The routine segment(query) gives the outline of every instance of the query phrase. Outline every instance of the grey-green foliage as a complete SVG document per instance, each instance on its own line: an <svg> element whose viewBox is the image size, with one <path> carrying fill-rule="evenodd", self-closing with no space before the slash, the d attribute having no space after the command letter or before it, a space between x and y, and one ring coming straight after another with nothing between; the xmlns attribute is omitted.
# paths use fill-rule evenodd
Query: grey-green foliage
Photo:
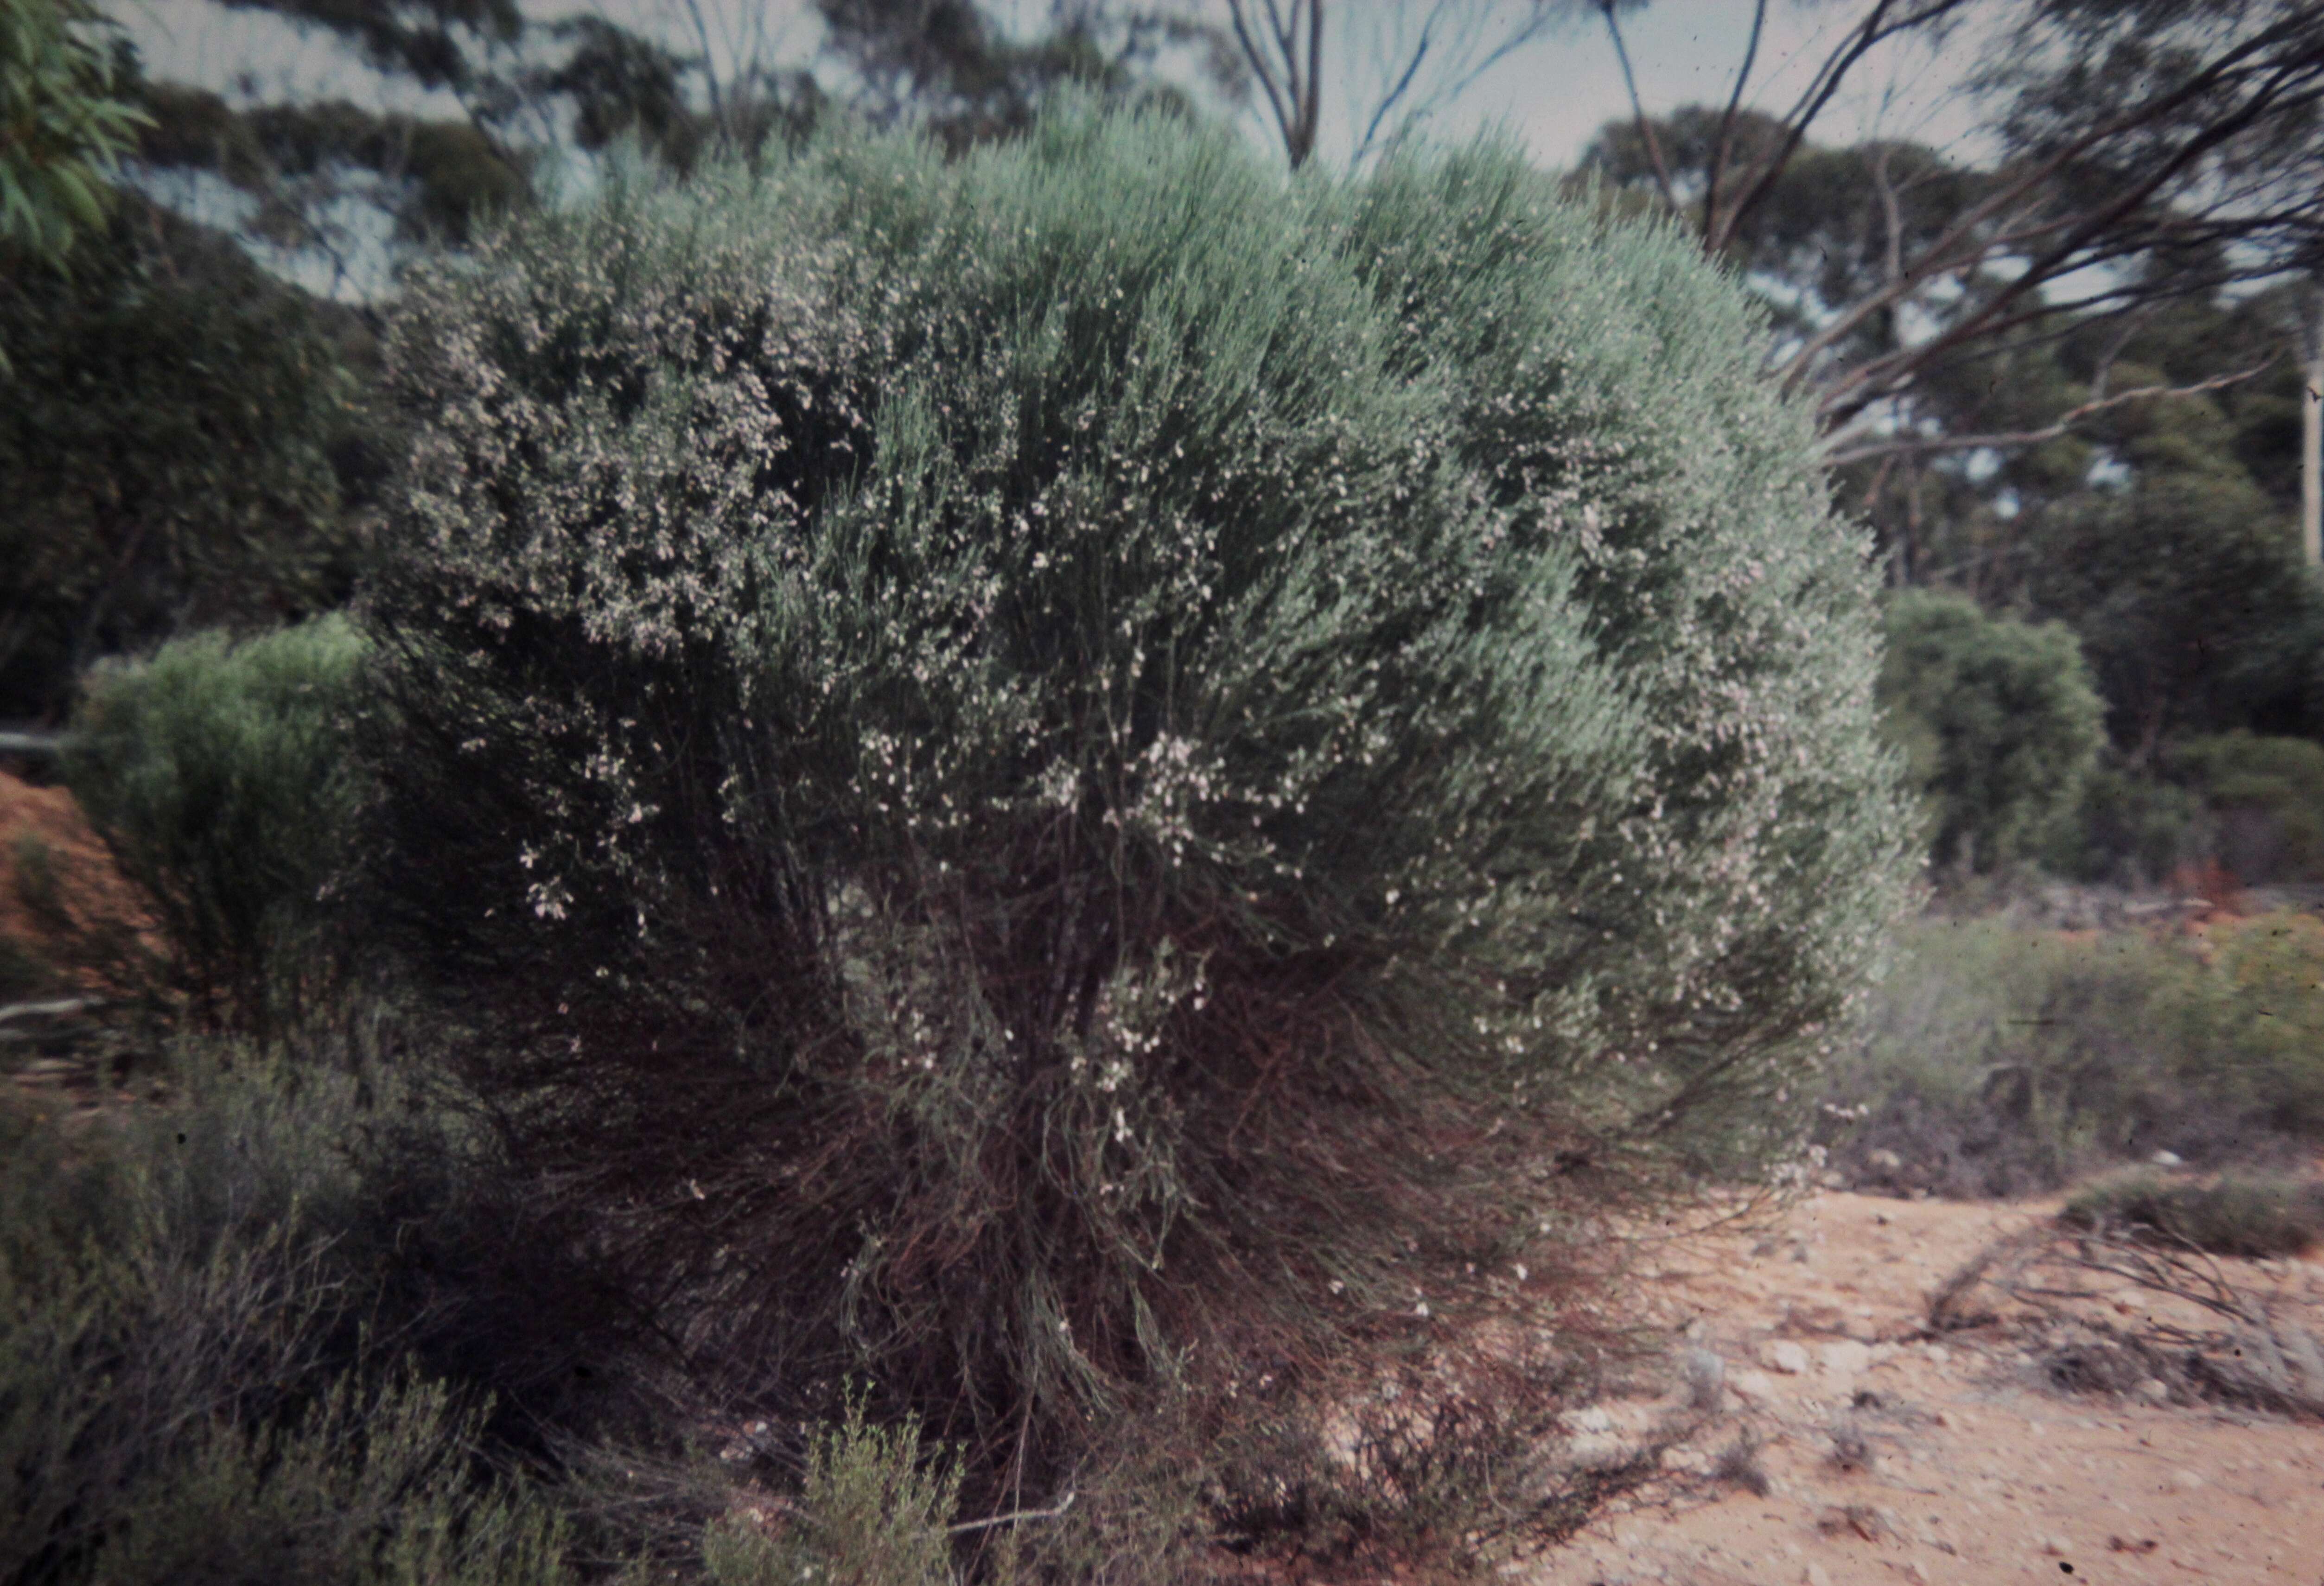
<svg viewBox="0 0 2324 1586"><path fill-rule="evenodd" d="M2136 1171L2096 1184L2076 1194L2061 1212L2061 1220L2073 1226L2097 1228L2222 1255L2255 1259L2301 1255L2324 1240L2324 1186L2297 1175L2231 1174L2208 1184L2175 1179L2150 1171Z"/></svg>
<svg viewBox="0 0 2324 1586"><path fill-rule="evenodd" d="M175 972L201 1017L245 1028L263 1028L304 1006L332 971L325 893L345 854L361 786L351 764L349 733L364 642L343 617L332 616L238 642L217 632L171 642L148 659L105 664L89 676L64 756L66 778L81 808L152 910L173 954Z"/></svg>
<svg viewBox="0 0 2324 1586"><path fill-rule="evenodd" d="M2201 949L2134 927L2071 936L1995 917L1918 921L1900 932L1896 963L1825 1074L1823 1133L1847 1167L1891 1183L1971 1195L2017 1195L2052 1189L2093 1167L2168 1149L2201 1166L2250 1166L2271 1157L2304 1158L2324 1120L2324 1065L2316 989L2324 968L2324 931L2292 913L2215 925ZM1868 1171L1869 1155L1885 1149L1903 1159L1903 1169Z"/></svg>
<svg viewBox="0 0 2324 1586"><path fill-rule="evenodd" d="M1224 1388L1248 1350L1322 1360L1412 1308L1416 1279L1462 1291L1464 1262L1535 1233L1545 1202L1584 1192L1525 1173L1554 1139L1588 1159L1683 1170L1759 1173L1796 1138L1797 1083L1901 895L1910 825L1875 728L1876 617L1859 536L1826 505L1806 416L1760 381L1755 311L1673 232L1600 226L1511 152L1489 146L1352 183L1272 178L1231 137L1163 120L1062 112L1015 144L949 161L913 141L833 135L759 171L707 171L682 189L623 183L419 280L394 342L395 377L420 427L366 615L381 657L377 917L474 1023L470 1074L510 1098L567 1194L671 1210L609 1228L606 1247L840 1372L860 1365L981 1457L1068 1460L1091 1415L1189 1373Z"/></svg>
<svg viewBox="0 0 2324 1586"><path fill-rule="evenodd" d="M1886 613L1889 645L1880 688L1895 734L1906 747L1914 780L1929 801L1932 856L1938 863L1986 871L2032 857L2078 807L2103 742L2103 708L2073 634L2060 624L2029 624L1985 613L1967 597L1914 589L1894 596Z"/></svg>
<svg viewBox="0 0 2324 1586"><path fill-rule="evenodd" d="M2243 1120L2249 1097L2226 1079L2232 1063L2211 1039L2223 1032L2205 1022L2192 968L2176 950L2131 932L2080 943L2013 927L2002 919L1918 921L1900 935L1896 961L1825 1077L1826 1101L1843 1111L1823 1125L1845 1167L1861 1169L1868 1152L1890 1149L1904 1161L1915 1185L1962 1195L2013 1195L2048 1190L2094 1164L2166 1146L2191 1157L2205 1156Z"/></svg>
<svg viewBox="0 0 2324 1586"><path fill-rule="evenodd" d="M355 1077L309 1066L293 1074L244 1055L232 1071L193 1059L173 1072L183 1090L173 1103L98 1122L69 1142L18 1102L0 1109L0 1580L12 1586L327 1583L331 1586L496 1586L567 1581L558 1519L540 1496L482 1475L480 1416L473 1406L363 1347L359 1332L374 1274L344 1244L364 1194L348 1148L363 1106Z"/></svg>

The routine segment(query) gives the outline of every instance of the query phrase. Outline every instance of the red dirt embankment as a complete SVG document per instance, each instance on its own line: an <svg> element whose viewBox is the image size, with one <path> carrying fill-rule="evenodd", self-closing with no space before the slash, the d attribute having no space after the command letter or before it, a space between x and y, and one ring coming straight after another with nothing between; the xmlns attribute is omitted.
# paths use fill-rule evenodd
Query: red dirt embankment
<svg viewBox="0 0 2324 1586"><path fill-rule="evenodd" d="M17 882L23 845L28 840L44 848L69 904L85 917L131 920L139 917L135 897L66 788L36 787L6 771L0 771L0 936L16 938L44 957L50 956L41 927L23 905Z"/></svg>

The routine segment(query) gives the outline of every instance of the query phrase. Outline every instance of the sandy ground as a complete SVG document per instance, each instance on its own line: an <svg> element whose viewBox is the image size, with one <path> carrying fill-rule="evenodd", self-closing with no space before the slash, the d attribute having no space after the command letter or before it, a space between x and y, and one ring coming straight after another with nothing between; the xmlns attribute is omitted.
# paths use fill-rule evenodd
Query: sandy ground
<svg viewBox="0 0 2324 1586"><path fill-rule="evenodd" d="M1724 1378L1717 1423L1672 1456L1692 1489L1611 1509L1569 1547L1525 1567L1528 1586L1757 1586L2070 1581L2324 1582L2324 1425L2193 1403L2157 1403L2159 1381L2121 1394L2055 1391L2043 1367L2061 1334L2036 1328L2032 1314L1997 1300L1992 1323L1934 1336L1927 1329L1929 1295L1978 1251L2050 1219L2057 1202L1995 1205L1904 1201L1826 1191L1753 1232L1702 1235L1658 1249L1646 1264L1658 1317L1721 1364L1695 1356L1697 1376ZM2274 1315L2324 1332L2324 1257L2218 1266L2238 1291L2263 1297ZM2126 1326L2198 1315L2135 1285L2098 1281L2083 1311ZM1610 1403L1576 1428L1613 1444L1673 1409L1671 1398ZM1753 1439L1766 1492L1711 1476L1720 1452Z"/></svg>

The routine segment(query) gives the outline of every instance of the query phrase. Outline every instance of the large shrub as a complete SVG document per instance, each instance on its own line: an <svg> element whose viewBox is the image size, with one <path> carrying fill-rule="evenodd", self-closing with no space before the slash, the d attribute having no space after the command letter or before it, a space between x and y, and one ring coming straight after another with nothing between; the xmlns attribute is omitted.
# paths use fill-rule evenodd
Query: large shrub
<svg viewBox="0 0 2324 1586"><path fill-rule="evenodd" d="M2033 625L1987 614L1964 596L1914 589L1895 595L1886 609L1887 653L1879 688L1895 733L1907 749L1912 778L1928 801L1933 859L1941 865L1987 871L2028 858L2078 806L2103 742L2102 706L2072 634L2059 624Z"/></svg>
<svg viewBox="0 0 2324 1586"><path fill-rule="evenodd" d="M1231 139L1162 122L1072 114L954 163L908 141L825 139L797 158L540 217L415 285L393 357L419 434L365 618L379 650L377 917L466 1026L461 1056L554 1200L594 1218L588 1240L696 1347L763 1364L765 1391L827 1413L849 1372L965 1449L965 1502L1011 1508L1054 1498L1113 1415L1150 1410L1195 1440L1176 1472L1246 1515L1299 1511L1326 1396L1461 1360L1483 1443L1538 1448L1540 1399L1489 1391L1523 1362L1462 1354L1462 1322L1514 1299L1513 1275L1587 1271L1593 1219L1700 1174L1760 1175L1797 1140L1803 1075L1898 899L1911 837L1872 714L1877 627L1860 537L1826 507L1807 418L1760 380L1755 314L1674 233L1599 225L1512 155L1490 151L1285 190ZM1503 1531L1565 1500L1545 1489L1496 1517ZM1238 1488L1233 1450L1265 1448L1268 1468Z"/></svg>
<svg viewBox="0 0 2324 1586"><path fill-rule="evenodd" d="M217 632L173 641L145 660L108 663L91 673L63 755L66 779L80 807L152 911L169 951L171 973L201 1021L265 1029L309 1004L337 968L326 891L341 864L362 786L351 762L351 727L364 642L344 618L334 616L238 642Z"/></svg>

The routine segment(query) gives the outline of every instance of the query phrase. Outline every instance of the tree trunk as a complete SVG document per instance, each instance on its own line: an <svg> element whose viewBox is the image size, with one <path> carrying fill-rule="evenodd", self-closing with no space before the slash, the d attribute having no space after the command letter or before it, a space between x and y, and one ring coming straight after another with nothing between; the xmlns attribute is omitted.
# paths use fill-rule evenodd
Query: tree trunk
<svg viewBox="0 0 2324 1586"><path fill-rule="evenodd" d="M1901 585L1910 588L1915 582L1922 521L1921 477L1918 459L1908 456L1904 463L1904 484L1905 509L1900 559Z"/></svg>
<svg viewBox="0 0 2324 1586"><path fill-rule="evenodd" d="M2301 495L2302 545L2308 567L2324 567L2324 270L2310 273L2299 302L2302 397Z"/></svg>

